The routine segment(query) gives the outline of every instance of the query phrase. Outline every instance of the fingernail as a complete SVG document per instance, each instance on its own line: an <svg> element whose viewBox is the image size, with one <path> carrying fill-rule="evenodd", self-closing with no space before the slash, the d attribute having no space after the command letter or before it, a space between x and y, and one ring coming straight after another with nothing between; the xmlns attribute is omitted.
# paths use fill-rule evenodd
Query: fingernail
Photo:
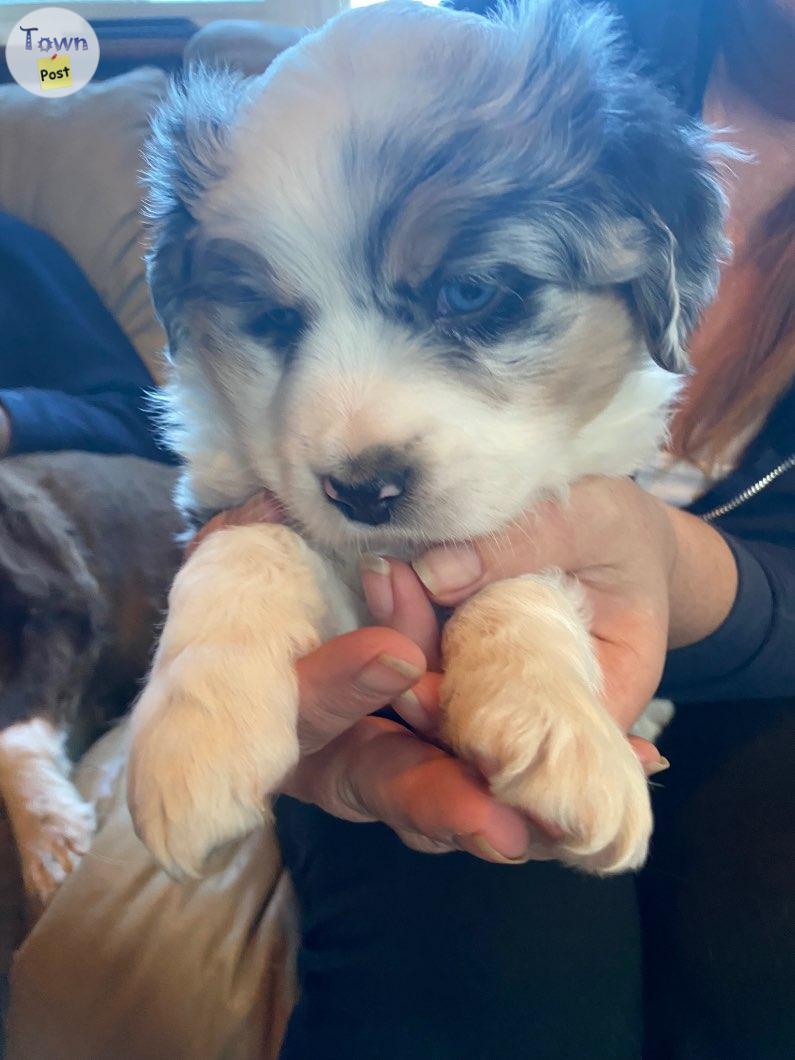
<svg viewBox="0 0 795 1060"><path fill-rule="evenodd" d="M372 617L378 621L389 621L392 617L394 610L394 599L391 581L391 569L387 560L380 556L373 554L365 554L360 561L362 583L367 604Z"/></svg>
<svg viewBox="0 0 795 1060"><path fill-rule="evenodd" d="M415 693L409 689L397 697L394 702L395 707L403 718L415 729L422 732L428 731L431 727L431 720Z"/></svg>
<svg viewBox="0 0 795 1060"><path fill-rule="evenodd" d="M480 834L455 837L458 845L463 849L490 862L501 864L522 864L529 860L529 856L526 850L515 856L509 856L498 851Z"/></svg>
<svg viewBox="0 0 795 1060"><path fill-rule="evenodd" d="M652 776L670 768L670 761L661 755L658 761L646 763L645 768L646 773L648 776Z"/></svg>
<svg viewBox="0 0 795 1060"><path fill-rule="evenodd" d="M384 695L392 695L404 691L407 682L414 684L422 674L422 670L404 660L385 654L381 654L364 668L359 675L357 683L368 692Z"/></svg>
<svg viewBox="0 0 795 1060"><path fill-rule="evenodd" d="M483 573L480 557L475 549L469 546L454 546L433 549L426 553L412 564L417 575L431 594L437 596L459 591L476 582Z"/></svg>

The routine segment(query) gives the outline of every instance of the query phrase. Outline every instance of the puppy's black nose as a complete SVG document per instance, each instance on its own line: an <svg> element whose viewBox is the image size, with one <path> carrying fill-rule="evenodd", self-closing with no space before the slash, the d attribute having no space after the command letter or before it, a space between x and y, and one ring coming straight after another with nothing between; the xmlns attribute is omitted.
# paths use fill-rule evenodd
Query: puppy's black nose
<svg viewBox="0 0 795 1060"><path fill-rule="evenodd" d="M381 525L391 520L395 506L406 492L411 470L404 467L384 466L370 469L369 477L363 478L352 471L350 475L327 475L322 480L322 486L327 497L348 519L370 525Z"/></svg>

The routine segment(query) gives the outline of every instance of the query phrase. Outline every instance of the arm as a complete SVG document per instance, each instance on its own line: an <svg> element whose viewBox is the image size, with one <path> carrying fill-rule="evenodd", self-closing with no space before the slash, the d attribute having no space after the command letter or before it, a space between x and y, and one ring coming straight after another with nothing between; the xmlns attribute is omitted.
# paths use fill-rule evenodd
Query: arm
<svg viewBox="0 0 795 1060"><path fill-rule="evenodd" d="M795 552L783 546L742 540L712 531L732 558L737 573L734 581L736 588L722 621L698 639L669 652L661 686L661 694L681 702L718 701L725 699L772 698L791 695L795 686L795 605ZM693 594L685 592L688 563L682 571L684 583L679 593L680 600L692 599Z"/></svg>
<svg viewBox="0 0 795 1060"><path fill-rule="evenodd" d="M72 449L103 453L124 453L166 462L174 459L168 451L156 442L151 423L143 410L147 401L146 389L137 387L112 389L79 395L66 394L62 391L27 388L0 390L0 409L6 413L0 419L5 423L5 430L0 426L0 455Z"/></svg>
<svg viewBox="0 0 795 1060"><path fill-rule="evenodd" d="M0 405L6 408L5 433L0 423L0 454L71 449L110 453L127 453L167 461L169 455L155 443L151 425L144 411L154 381L129 340L72 258L47 235L0 213Z"/></svg>

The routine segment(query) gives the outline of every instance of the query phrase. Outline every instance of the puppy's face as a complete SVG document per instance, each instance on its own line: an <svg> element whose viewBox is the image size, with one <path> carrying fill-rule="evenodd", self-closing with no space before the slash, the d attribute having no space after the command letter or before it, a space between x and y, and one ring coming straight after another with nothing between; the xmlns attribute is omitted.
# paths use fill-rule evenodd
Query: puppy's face
<svg viewBox="0 0 795 1060"><path fill-rule="evenodd" d="M156 304L169 332L182 445L200 495L223 496L223 481L271 486L311 536L333 547L390 545L471 536L497 528L539 494L591 471L626 472L653 446L684 361L683 342L701 304L711 294L720 239L721 198L706 161L705 137L650 86L628 73L614 60L609 19L572 13L563 5L530 4L511 21L493 22L402 2L343 16L284 56L264 77L243 85L220 75L198 75L176 94L158 121L150 154L157 241L150 271Z"/></svg>

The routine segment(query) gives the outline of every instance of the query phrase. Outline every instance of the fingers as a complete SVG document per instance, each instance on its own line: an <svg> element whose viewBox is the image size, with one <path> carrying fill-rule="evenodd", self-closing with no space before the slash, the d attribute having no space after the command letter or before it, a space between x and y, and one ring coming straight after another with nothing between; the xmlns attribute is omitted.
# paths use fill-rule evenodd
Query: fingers
<svg viewBox="0 0 795 1060"><path fill-rule="evenodd" d="M629 731L653 697L658 686L665 656L664 638L653 629L645 630L641 618L637 615L638 627L626 637L622 637L620 629L614 628L609 631L614 640L595 638L593 642L602 675L604 679L604 702L610 714L624 731Z"/></svg>
<svg viewBox="0 0 795 1060"><path fill-rule="evenodd" d="M373 717L363 719L332 743L300 763L286 789L289 794L316 803L336 816L355 821L384 821L416 849L437 850L466 849L485 860L509 862L526 860L532 839L529 825L515 809L497 803L487 790L484 782L461 763L397 724Z"/></svg>
<svg viewBox="0 0 795 1060"><path fill-rule="evenodd" d="M442 677L440 673L428 671L408 690L394 700L393 707L411 727L429 739L437 739L441 720L439 700L439 691Z"/></svg>
<svg viewBox="0 0 795 1060"><path fill-rule="evenodd" d="M421 648L427 661L428 670L413 688L406 691L393 702L394 709L417 731L432 736L438 728L439 715L438 692L441 676L438 672L441 662L439 624L433 606L415 573L408 564L394 559L371 555L364 557L361 566L362 583L369 610L375 619L406 635Z"/></svg>
<svg viewBox="0 0 795 1060"><path fill-rule="evenodd" d="M393 630L381 628L366 628L332 639L297 662L300 707L299 720L299 740L304 753L311 754L338 736L362 717L384 707L405 692L421 678L425 671L425 659L421 650L405 636Z"/></svg>
<svg viewBox="0 0 795 1060"><path fill-rule="evenodd" d="M431 597L445 606L455 606L492 581L523 575L539 569L568 565L570 530L567 517L558 505L548 502L539 505L531 512L525 514L498 534L477 539L471 542L433 548L412 563L413 569Z"/></svg>
<svg viewBox="0 0 795 1060"><path fill-rule="evenodd" d="M260 491L247 500L244 504L236 508L221 512L215 516L199 530L187 544L185 550L185 557L189 558L201 542L210 534L220 529L231 526L248 525L262 522L269 523L284 523L284 511L276 498L267 491Z"/></svg>
<svg viewBox="0 0 795 1060"><path fill-rule="evenodd" d="M572 484L565 499L541 501L497 534L477 539L471 543L431 549L412 564L431 596L445 605L456 605L487 583L555 567L573 571L607 563L616 543L624 539L634 542L651 534L659 520L657 512L651 521L649 497L627 479L590 476Z"/></svg>
<svg viewBox="0 0 795 1060"><path fill-rule="evenodd" d="M647 776L651 777L668 769L670 765L668 759L661 755L656 747L647 740L634 736L630 736L629 741L634 751L641 763Z"/></svg>
<svg viewBox="0 0 795 1060"><path fill-rule="evenodd" d="M402 632L420 646L426 658L429 669L438 670L440 665L439 644L439 625L432 605L421 582L410 566L398 560L371 555L362 558L361 567L362 585L370 612L376 622Z"/></svg>

